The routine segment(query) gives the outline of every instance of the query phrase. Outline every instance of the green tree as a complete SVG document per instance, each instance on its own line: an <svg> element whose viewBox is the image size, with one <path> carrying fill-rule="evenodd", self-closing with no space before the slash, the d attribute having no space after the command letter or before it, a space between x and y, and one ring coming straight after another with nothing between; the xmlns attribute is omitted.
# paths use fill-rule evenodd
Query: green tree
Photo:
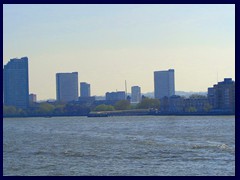
<svg viewBox="0 0 240 180"><path fill-rule="evenodd" d="M192 107L188 107L186 110L186 112L197 112L197 109L196 108L191 106Z"/></svg>
<svg viewBox="0 0 240 180"><path fill-rule="evenodd" d="M137 106L138 109L152 109L150 108L159 109L160 107L160 101L157 99L148 98L144 98Z"/></svg>
<svg viewBox="0 0 240 180"><path fill-rule="evenodd" d="M27 116L27 114L26 110L19 108L17 108L13 106L8 106L4 105L3 108L3 116Z"/></svg>
<svg viewBox="0 0 240 180"><path fill-rule="evenodd" d="M37 114L42 115L51 115L52 114L54 109L55 109L55 106L51 104L47 103L43 102L45 103L40 103L36 111Z"/></svg>
<svg viewBox="0 0 240 180"><path fill-rule="evenodd" d="M205 112L209 112L212 108L212 106L208 103L204 104L204 107L203 108Z"/></svg>
<svg viewBox="0 0 240 180"><path fill-rule="evenodd" d="M16 116L18 113L17 109L13 106L5 106L4 104L3 109L3 115L6 116Z"/></svg>
<svg viewBox="0 0 240 180"><path fill-rule="evenodd" d="M27 110L22 109L18 108L20 109L17 109L19 117L20 116L27 116L28 114Z"/></svg>
<svg viewBox="0 0 240 180"><path fill-rule="evenodd" d="M96 107L94 110L95 111L114 111L115 110L113 106L109 105L102 104L97 106Z"/></svg>
<svg viewBox="0 0 240 180"><path fill-rule="evenodd" d="M85 115L89 113L90 112L90 108L84 105L83 105L76 103L68 103L64 108L64 113L67 115Z"/></svg>
<svg viewBox="0 0 240 180"><path fill-rule="evenodd" d="M130 107L130 102L127 100L120 100L122 101L118 101L115 105L116 106L114 106L116 110L126 110L130 109L131 105Z"/></svg>
<svg viewBox="0 0 240 180"><path fill-rule="evenodd" d="M64 115L65 111L65 106L67 105L63 104L55 104L55 108L53 112L54 115Z"/></svg>

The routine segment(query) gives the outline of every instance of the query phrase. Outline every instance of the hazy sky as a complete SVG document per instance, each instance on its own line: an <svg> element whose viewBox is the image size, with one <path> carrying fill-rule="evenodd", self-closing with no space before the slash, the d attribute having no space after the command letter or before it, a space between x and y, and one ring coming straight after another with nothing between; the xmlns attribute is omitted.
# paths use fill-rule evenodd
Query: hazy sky
<svg viewBox="0 0 240 180"><path fill-rule="evenodd" d="M192 91L204 91L218 81L222 81L225 76L235 79L235 5L127 5L13 5L5 4L3 8L3 64L7 63L11 58L27 56L29 60L29 77L30 93L36 93L38 99L56 98L56 80L55 73L60 72L72 72L77 71L79 75L79 82L87 82L91 84L91 95L103 95L109 91L124 90L124 83L126 79L129 93L132 85L139 85L143 92L153 92L154 87L153 78L153 71L160 70L175 69L175 90Z"/></svg>

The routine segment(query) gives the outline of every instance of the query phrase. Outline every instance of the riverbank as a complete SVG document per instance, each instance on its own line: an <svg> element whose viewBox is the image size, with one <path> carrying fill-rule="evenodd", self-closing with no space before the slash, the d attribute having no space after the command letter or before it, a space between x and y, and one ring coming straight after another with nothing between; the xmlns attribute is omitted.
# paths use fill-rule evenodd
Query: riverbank
<svg viewBox="0 0 240 180"><path fill-rule="evenodd" d="M126 110L124 111L116 111L98 112L92 112L87 116L90 117L113 116L145 116L149 115L154 116L218 116L227 115L231 116L235 115L235 113L229 112L177 112L179 113L173 112L175 113L167 112L160 112L145 110Z"/></svg>
<svg viewBox="0 0 240 180"><path fill-rule="evenodd" d="M80 116L95 117L99 117L118 116L235 116L235 113L229 112L177 112L179 113L173 112L175 113L167 112L161 112L153 111L145 109L138 109L136 110L126 110L110 111L92 112L91 112L87 114L78 115L74 114L60 115L47 115L21 116L3 116L3 118L18 118L37 117L42 117L46 118L57 117Z"/></svg>

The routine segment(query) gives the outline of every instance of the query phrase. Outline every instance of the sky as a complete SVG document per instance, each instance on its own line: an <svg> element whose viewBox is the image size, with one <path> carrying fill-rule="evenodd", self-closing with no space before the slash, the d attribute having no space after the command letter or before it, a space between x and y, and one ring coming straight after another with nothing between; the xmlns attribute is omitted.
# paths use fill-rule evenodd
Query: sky
<svg viewBox="0 0 240 180"><path fill-rule="evenodd" d="M125 90L126 79L128 92L132 91L130 86L140 85L142 93L154 91L153 72L162 70L175 69L175 91L206 91L210 87L227 77L235 80L235 4L188 4L173 5L169 4L141 5L105 5L65 5L25 5L3 4L3 66L12 58L20 58L25 56L29 57L29 92L37 95L37 100L56 99L56 73L63 72L78 72L78 81L91 83L91 95L104 95L108 92Z"/></svg>

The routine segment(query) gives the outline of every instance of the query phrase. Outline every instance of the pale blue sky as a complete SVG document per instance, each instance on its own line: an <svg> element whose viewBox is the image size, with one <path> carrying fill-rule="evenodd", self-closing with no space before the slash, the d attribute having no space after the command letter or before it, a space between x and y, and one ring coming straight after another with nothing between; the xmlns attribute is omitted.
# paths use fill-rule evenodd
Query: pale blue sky
<svg viewBox="0 0 240 180"><path fill-rule="evenodd" d="M72 72L77 71L79 75L79 82L87 82L91 84L92 95L104 95L107 91L124 90L124 81L127 80L129 93L131 86L138 85L142 88L142 92L152 92L154 88L153 83L153 71L160 70L175 69L175 84L176 90L191 91L205 91L216 82L218 72L218 80L222 81L225 76L235 79L235 5L117 5L13 5L5 4L3 8L3 65L12 58L25 56L29 57L30 93L36 93L39 99L56 98L56 92L55 73L60 72Z"/></svg>

